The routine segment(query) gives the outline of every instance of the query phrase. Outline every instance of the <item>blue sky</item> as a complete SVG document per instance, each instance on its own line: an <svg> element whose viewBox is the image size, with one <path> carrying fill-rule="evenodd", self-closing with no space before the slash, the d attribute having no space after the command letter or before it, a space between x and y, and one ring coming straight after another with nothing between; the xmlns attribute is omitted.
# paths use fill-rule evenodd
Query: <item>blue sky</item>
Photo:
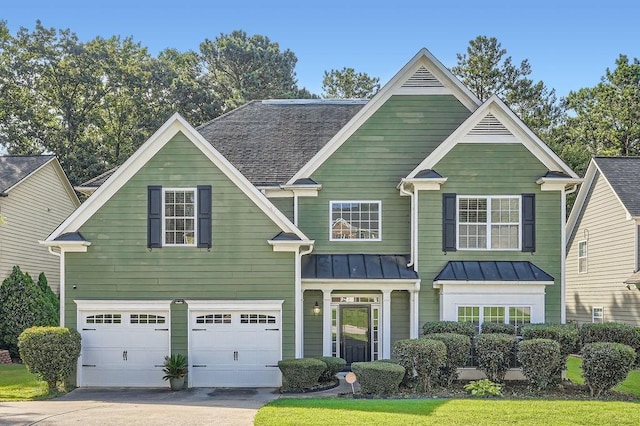
<svg viewBox="0 0 640 426"><path fill-rule="evenodd" d="M22 26L32 29L39 18L46 27L69 28L84 41L100 36L131 36L155 54L167 47L196 51L202 41L238 29L254 34L264 35L295 53L298 59L296 70L299 85L319 94L324 70L350 67L380 78L384 84L422 47L426 47L448 68L457 64L456 53L464 52L470 40L479 35L496 37L516 63L527 58L532 66L534 79L543 81L560 96L566 96L569 91L596 85L608 66L612 69L619 54L640 58L640 37L637 29L640 10L638 0L611 0L604 2L565 0L414 1L306 0L225 0L140 1L132 0L0 0L0 20L5 20L13 34Z"/></svg>

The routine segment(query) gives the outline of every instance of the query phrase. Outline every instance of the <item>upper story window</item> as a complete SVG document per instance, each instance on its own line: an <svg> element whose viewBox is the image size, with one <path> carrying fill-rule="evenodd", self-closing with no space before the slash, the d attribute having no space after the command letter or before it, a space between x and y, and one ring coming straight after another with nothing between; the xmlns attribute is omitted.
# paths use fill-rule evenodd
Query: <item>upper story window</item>
<svg viewBox="0 0 640 426"><path fill-rule="evenodd" d="M458 214L457 218L458 238L458 249L520 250L521 221L520 196L458 196Z"/></svg>
<svg viewBox="0 0 640 426"><path fill-rule="evenodd" d="M347 240L368 241L381 241L381 201L330 201L330 241L343 241Z"/></svg>
<svg viewBox="0 0 640 426"><path fill-rule="evenodd" d="M579 273L588 273L587 250L587 241L579 241L578 244L578 265Z"/></svg>
<svg viewBox="0 0 640 426"><path fill-rule="evenodd" d="M196 193L195 189L163 189L164 216L163 225L164 245L185 245L190 246L195 245L196 225Z"/></svg>

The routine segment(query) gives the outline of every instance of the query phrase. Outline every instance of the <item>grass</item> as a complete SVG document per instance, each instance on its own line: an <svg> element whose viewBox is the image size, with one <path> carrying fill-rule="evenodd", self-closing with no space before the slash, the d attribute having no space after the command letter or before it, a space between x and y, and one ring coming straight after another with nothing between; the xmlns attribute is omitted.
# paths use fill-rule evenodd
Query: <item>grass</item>
<svg viewBox="0 0 640 426"><path fill-rule="evenodd" d="M22 401L40 399L44 399L55 396L56 392L48 393L46 383L40 380L34 375L28 372L25 366L21 364L12 364L10 365L0 365L0 402L13 401Z"/></svg>
<svg viewBox="0 0 640 426"><path fill-rule="evenodd" d="M631 394L640 397L640 370L636 369L631 371L623 383L613 388L613 390ZM568 379L577 384L584 384L584 380L582 377L582 362L581 358L574 356L570 356L567 362L567 367L566 374Z"/></svg>

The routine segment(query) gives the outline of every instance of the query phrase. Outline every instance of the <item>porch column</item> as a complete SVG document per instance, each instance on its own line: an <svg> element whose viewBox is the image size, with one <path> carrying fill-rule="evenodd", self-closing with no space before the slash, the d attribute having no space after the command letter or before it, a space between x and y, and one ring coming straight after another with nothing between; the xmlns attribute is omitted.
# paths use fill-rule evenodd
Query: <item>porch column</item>
<svg viewBox="0 0 640 426"><path fill-rule="evenodd" d="M391 313L391 290L386 290L382 290L383 299L382 308L382 359L387 359L391 358Z"/></svg>
<svg viewBox="0 0 640 426"><path fill-rule="evenodd" d="M322 322L323 326L322 330L323 342L323 356L332 356L332 320L331 301L331 297L332 289L323 289L323 299L322 312L323 318Z"/></svg>
<svg viewBox="0 0 640 426"><path fill-rule="evenodd" d="M419 311L418 313L419 305L419 292L416 290L410 290L410 338L415 339L419 337Z"/></svg>

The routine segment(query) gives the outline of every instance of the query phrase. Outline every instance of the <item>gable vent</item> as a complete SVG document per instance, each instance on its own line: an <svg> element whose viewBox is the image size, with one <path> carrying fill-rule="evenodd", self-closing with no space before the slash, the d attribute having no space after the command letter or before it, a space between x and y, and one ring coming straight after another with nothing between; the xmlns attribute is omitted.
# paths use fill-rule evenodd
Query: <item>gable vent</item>
<svg viewBox="0 0 640 426"><path fill-rule="evenodd" d="M469 131L468 135L508 135L513 136L511 132L494 116L490 112L471 130Z"/></svg>
<svg viewBox="0 0 640 426"><path fill-rule="evenodd" d="M402 86L404 88L413 88L436 87L444 87L442 83L425 67L421 66Z"/></svg>

